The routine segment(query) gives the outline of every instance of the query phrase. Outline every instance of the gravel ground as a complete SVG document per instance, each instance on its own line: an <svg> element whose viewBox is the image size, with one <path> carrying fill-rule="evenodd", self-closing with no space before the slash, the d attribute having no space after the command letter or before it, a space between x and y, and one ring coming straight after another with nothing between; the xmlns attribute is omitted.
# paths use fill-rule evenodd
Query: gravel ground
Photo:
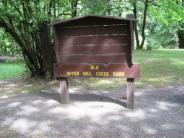
<svg viewBox="0 0 184 138"><path fill-rule="evenodd" d="M124 101L119 101L117 97L121 95L120 91L115 91L111 92L107 91L95 91L85 90L81 88L70 88L70 104L66 105L59 104L59 95L55 89L42 92L38 92L23 94L19 94L13 97L3 96L0 97L0 138L153 138L151 137L160 138L184 138L184 87L171 87L169 88L161 89L137 90L135 97L135 110L126 110Z"/></svg>
<svg viewBox="0 0 184 138"><path fill-rule="evenodd" d="M0 56L0 63L2 63L6 61L13 61L17 59L16 57L4 56Z"/></svg>

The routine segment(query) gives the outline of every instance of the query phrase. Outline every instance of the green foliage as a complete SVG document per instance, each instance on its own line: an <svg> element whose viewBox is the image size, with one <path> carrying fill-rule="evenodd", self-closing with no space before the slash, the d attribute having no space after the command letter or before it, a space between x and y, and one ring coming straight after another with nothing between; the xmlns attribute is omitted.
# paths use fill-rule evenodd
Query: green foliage
<svg viewBox="0 0 184 138"><path fill-rule="evenodd" d="M13 39L9 36L9 34L3 32L5 31L1 30L0 31L0 39L1 37L0 42L0 55L4 55L11 56L18 54L22 53L21 52L20 48L17 46L17 42L16 44Z"/></svg>
<svg viewBox="0 0 184 138"><path fill-rule="evenodd" d="M182 1L168 0L158 0L150 6L149 11L149 28L148 26L149 31L150 31L148 36L150 39L152 47L159 48L157 47L170 48L177 48L178 46L178 31L184 30L182 23L183 24L184 22L184 7Z"/></svg>
<svg viewBox="0 0 184 138"><path fill-rule="evenodd" d="M177 43L178 41L177 30L175 30L171 27L166 27L162 25L157 24L156 23L154 27L152 26L149 28L154 28L154 30L149 30L147 37L148 41L148 44L146 45L150 45L152 48L156 48L156 49L161 47L162 48L171 48L173 49L177 47L178 43ZM154 25L154 22L153 23Z"/></svg>
<svg viewBox="0 0 184 138"><path fill-rule="evenodd" d="M177 25L184 22L184 16L183 18L184 12L184 7L182 3L183 2L178 2L174 0L158 0L156 4L157 5L152 5L150 8L150 15L152 15L154 19L160 23L161 24L165 24L163 25L169 26L176 25L176 27L180 27Z"/></svg>
<svg viewBox="0 0 184 138"><path fill-rule="evenodd" d="M48 22L52 19L52 11L51 13L52 8L51 1L43 0L39 1L35 0L32 1L28 0L29 1L21 0L14 0L10 1L2 0L0 3L1 7L0 8L0 27L6 28L5 29L5 31L11 35L11 36L20 48L24 58L27 68L31 72L32 76L43 76L47 73L46 72L43 66L44 65L43 60L43 56L44 58L41 42L42 44L42 38L41 31L44 30L39 28L41 28L41 24L45 24L43 23ZM45 39L48 40L49 38L49 34L48 32L48 37Z"/></svg>

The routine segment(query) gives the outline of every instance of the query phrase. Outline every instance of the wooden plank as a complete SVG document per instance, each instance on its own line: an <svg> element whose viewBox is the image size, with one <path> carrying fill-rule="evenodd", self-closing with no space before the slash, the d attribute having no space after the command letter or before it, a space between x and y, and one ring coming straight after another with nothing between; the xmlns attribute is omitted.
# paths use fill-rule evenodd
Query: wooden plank
<svg viewBox="0 0 184 138"><path fill-rule="evenodd" d="M128 34L128 29L127 24L117 24L115 25L116 24L109 26L98 25L92 26L82 26L74 27L64 28L64 27L59 30L61 35L64 36L73 36L90 35L95 35L112 34Z"/></svg>
<svg viewBox="0 0 184 138"><path fill-rule="evenodd" d="M55 77L116 77L120 78L124 77L135 78L139 78L140 76L140 69L139 64L135 64L130 67L126 64L55 64L54 67ZM87 74L84 73L87 72Z"/></svg>
<svg viewBox="0 0 184 138"><path fill-rule="evenodd" d="M68 46L73 45L77 46L78 45L91 45L93 46L104 45L123 44L127 44L129 39L128 40L129 36L130 35L121 35L117 36L89 36L73 37L75 36L68 37L64 37L60 36L59 39L59 46L63 47L64 46Z"/></svg>
<svg viewBox="0 0 184 138"><path fill-rule="evenodd" d="M58 61L59 59L59 63L71 63L69 64L76 63L127 63L128 56L123 53L121 54L95 54L97 55L93 54L81 54L65 55L60 55Z"/></svg>
<svg viewBox="0 0 184 138"><path fill-rule="evenodd" d="M60 55L67 54L103 54L118 53L116 54L121 53L125 53L128 47L126 44L122 44L118 45L105 45L99 46L101 45L95 46L91 46L87 45L81 46L70 46L58 47L57 50L58 54L62 54Z"/></svg>
<svg viewBox="0 0 184 138"><path fill-rule="evenodd" d="M130 35L130 41L129 41L131 46L129 54L130 53L133 53L130 55L132 55L131 59L131 63L134 63L135 62L134 55L135 57L134 50L134 22L130 21L130 28L129 26L130 31L129 29Z"/></svg>

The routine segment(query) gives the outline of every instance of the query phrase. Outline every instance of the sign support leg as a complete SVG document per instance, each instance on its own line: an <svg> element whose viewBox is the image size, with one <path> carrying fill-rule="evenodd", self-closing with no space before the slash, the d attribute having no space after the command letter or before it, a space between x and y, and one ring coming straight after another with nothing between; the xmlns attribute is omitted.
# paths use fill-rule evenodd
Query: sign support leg
<svg viewBox="0 0 184 138"><path fill-rule="evenodd" d="M61 103L64 104L68 104L69 102L69 97L68 84L68 79L67 78L63 78L58 81L60 81L60 85L59 92L61 96Z"/></svg>
<svg viewBox="0 0 184 138"><path fill-rule="evenodd" d="M127 78L127 108L129 108L133 109L134 107L134 78Z"/></svg>

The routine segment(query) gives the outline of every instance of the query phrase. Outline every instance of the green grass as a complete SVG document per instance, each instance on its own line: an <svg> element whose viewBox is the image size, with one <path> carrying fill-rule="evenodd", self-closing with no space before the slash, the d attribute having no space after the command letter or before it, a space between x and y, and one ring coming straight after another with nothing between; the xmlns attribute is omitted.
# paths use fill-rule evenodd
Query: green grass
<svg viewBox="0 0 184 138"><path fill-rule="evenodd" d="M150 51L136 51L136 62L141 64L141 77L139 81L137 83L138 87L142 87L150 85L150 86L159 87L165 87L171 85L177 86L178 85L182 85L184 82L184 50L154 50Z"/></svg>
<svg viewBox="0 0 184 138"><path fill-rule="evenodd" d="M136 52L135 50L135 55L136 63L139 63L141 68L141 78L138 80L136 80L136 87L140 88L151 87L158 87L158 88L162 87L166 87L171 85L174 86L183 85L184 83L184 50L154 50L148 51L144 50L137 50ZM87 88L90 89L97 89L110 90L122 88L122 85L126 85L126 81L122 79L102 79L91 78L87 79L82 79L79 81L76 79L72 80L73 84L76 85L82 85Z"/></svg>
<svg viewBox="0 0 184 138"><path fill-rule="evenodd" d="M23 74L25 70L24 65L20 63L12 62L9 62L5 63L0 63L0 80L4 80L13 79L19 77L21 77Z"/></svg>
<svg viewBox="0 0 184 138"><path fill-rule="evenodd" d="M135 58L137 63L140 63L141 69L141 76L140 80L136 80L136 87L142 88L145 87L166 87L171 85L174 86L183 85L184 83L184 50L159 50L143 51L139 50L134 52L136 53ZM82 79L76 78L78 79L71 79L70 84L70 85L74 86L78 85L77 86L81 85L88 89L112 90L122 88L122 85L126 85L126 83L125 79L116 79L108 78L110 79L101 78L103 79L90 78L88 79L84 78L80 78ZM13 79L22 76L25 71L24 65L20 63L0 63L0 80L4 80Z"/></svg>

